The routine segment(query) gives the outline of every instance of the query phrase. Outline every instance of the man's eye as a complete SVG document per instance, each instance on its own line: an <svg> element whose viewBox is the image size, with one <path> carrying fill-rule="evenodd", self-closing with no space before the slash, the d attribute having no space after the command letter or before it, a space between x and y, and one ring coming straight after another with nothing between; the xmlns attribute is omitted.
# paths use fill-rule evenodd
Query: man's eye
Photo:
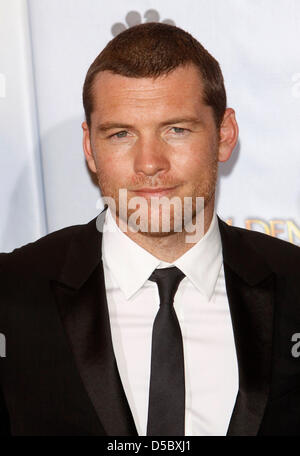
<svg viewBox="0 0 300 456"><path fill-rule="evenodd" d="M111 137L121 138L125 138L127 134L127 131L122 131L118 132L112 135Z"/></svg>
<svg viewBox="0 0 300 456"><path fill-rule="evenodd" d="M172 127L172 129L175 133L179 134L183 134L188 131L187 130L187 129L179 127Z"/></svg>

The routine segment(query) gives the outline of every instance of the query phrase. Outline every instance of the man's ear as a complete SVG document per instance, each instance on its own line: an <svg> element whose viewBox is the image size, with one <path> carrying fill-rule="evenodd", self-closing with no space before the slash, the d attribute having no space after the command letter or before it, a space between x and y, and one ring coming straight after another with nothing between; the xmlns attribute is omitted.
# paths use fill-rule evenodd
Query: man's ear
<svg viewBox="0 0 300 456"><path fill-rule="evenodd" d="M94 158L92 151L91 143L90 132L89 128L86 122L82 122L83 136L83 148L86 160L90 169L93 173L96 173L96 166Z"/></svg>
<svg viewBox="0 0 300 456"><path fill-rule="evenodd" d="M219 138L219 145L218 160L223 163L229 159L233 150L236 145L238 138L239 131L237 122L235 116L235 111L231 108L227 108L224 115L220 129Z"/></svg>

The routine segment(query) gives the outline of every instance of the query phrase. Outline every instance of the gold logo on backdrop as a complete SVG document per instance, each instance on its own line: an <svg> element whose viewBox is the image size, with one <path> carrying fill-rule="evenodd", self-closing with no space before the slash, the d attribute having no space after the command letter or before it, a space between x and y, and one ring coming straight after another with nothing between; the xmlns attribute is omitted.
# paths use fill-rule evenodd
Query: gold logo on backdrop
<svg viewBox="0 0 300 456"><path fill-rule="evenodd" d="M244 221L244 227L249 230L259 231L274 237L291 242L292 243L300 246L300 228L295 221L291 220L277 219L268 220L268 221L262 219L256 218L249 218ZM230 225L234 225L234 218L227 218L226 223Z"/></svg>

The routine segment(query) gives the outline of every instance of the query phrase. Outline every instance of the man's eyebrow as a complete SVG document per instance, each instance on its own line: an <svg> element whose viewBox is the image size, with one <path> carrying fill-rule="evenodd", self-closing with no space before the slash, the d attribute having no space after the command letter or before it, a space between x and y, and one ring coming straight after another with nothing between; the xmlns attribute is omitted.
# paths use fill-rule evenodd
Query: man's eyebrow
<svg viewBox="0 0 300 456"><path fill-rule="evenodd" d="M104 122L106 123L98 124L96 128L98 132L105 132L111 129L117 128L128 129L134 129L134 125L125 124L117 122ZM194 117L186 117L182 118L175 118L169 119L160 123L159 126L163 126L172 124L185 123L199 123L202 121L198 118Z"/></svg>
<svg viewBox="0 0 300 456"><path fill-rule="evenodd" d="M201 121L202 120L196 117L181 117L179 118L175 117L177 118L172 118L161 123L160 125L162 126L171 124L186 123L200 123Z"/></svg>
<svg viewBox="0 0 300 456"><path fill-rule="evenodd" d="M115 128L130 129L134 128L132 125L119 123L113 122L104 122L106 123L98 124L96 128L98 132L105 132L111 129Z"/></svg>

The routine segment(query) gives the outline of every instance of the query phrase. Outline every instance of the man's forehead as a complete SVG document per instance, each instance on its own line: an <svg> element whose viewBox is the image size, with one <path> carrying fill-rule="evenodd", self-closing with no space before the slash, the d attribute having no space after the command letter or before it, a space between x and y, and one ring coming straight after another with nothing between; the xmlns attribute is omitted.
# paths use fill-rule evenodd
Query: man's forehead
<svg viewBox="0 0 300 456"><path fill-rule="evenodd" d="M212 117L211 108L203 101L201 76L195 65L187 67L179 67L167 74L154 78L133 78L124 76L107 71L103 71L96 76L93 95L94 100L91 115L93 125L102 128L103 123L106 129L106 124L113 123L137 125L155 124L160 125L164 124L170 119L187 119L192 118L202 122L205 117Z"/></svg>
<svg viewBox="0 0 300 456"><path fill-rule="evenodd" d="M163 90L175 85L180 86L182 90L191 88L192 90L196 89L202 92L203 84L200 72L196 66L192 64L180 66L169 72L155 77L129 77L106 70L100 72L96 75L93 86L93 91L95 96L100 92L107 93L107 90L112 89L120 91L130 91L138 93L143 91L148 92L156 90Z"/></svg>

